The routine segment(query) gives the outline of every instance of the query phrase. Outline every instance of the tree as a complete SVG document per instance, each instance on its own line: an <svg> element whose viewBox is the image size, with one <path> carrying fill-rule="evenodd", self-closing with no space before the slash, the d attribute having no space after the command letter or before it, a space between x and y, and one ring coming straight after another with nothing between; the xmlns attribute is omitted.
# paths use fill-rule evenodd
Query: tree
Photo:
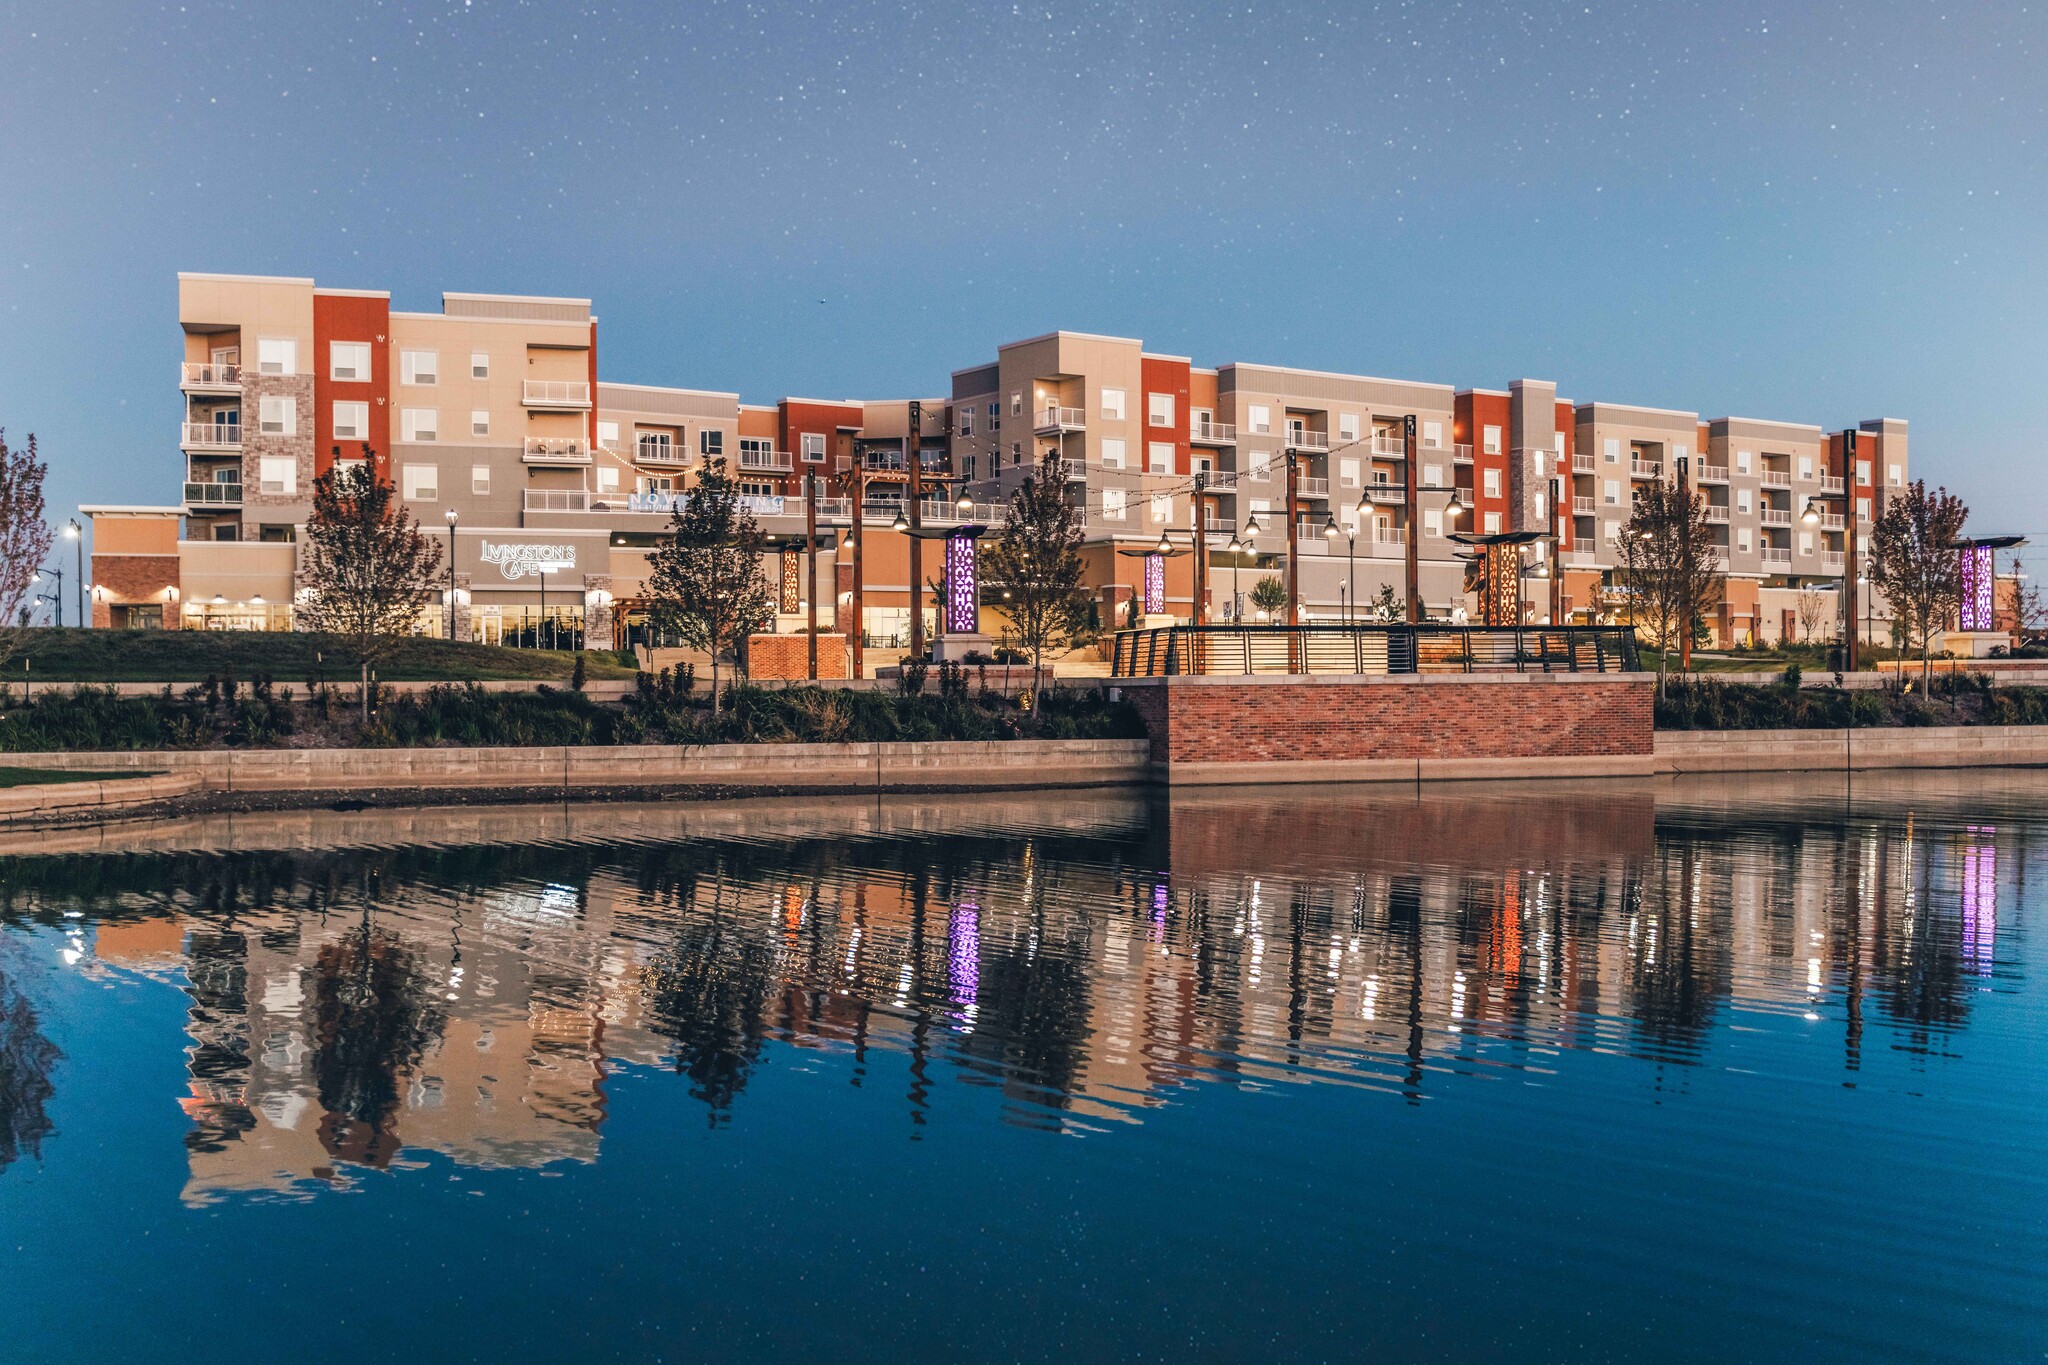
<svg viewBox="0 0 2048 1365"><path fill-rule="evenodd" d="M2039 585L2018 576L2017 571L2008 591L2008 605L2012 615L2015 633L2020 643L2024 645L2048 628L2048 601Z"/></svg>
<svg viewBox="0 0 2048 1365"><path fill-rule="evenodd" d="M1376 598L1372 602L1369 608L1371 620L1390 623L1404 620L1405 602L1395 594L1392 585L1383 583Z"/></svg>
<svg viewBox="0 0 2048 1365"><path fill-rule="evenodd" d="M1619 542L1630 593L1631 608L1639 633L1646 628L1659 652L1659 690L1663 687L1667 651L1679 648L1683 665L1689 665L1693 633L1722 600L1725 587L1722 556L1701 494L1660 478L1642 485Z"/></svg>
<svg viewBox="0 0 2048 1365"><path fill-rule="evenodd" d="M19 618L26 626L28 598L41 565L50 550L53 537L45 518L43 485L48 466L39 460L35 436L31 434L24 449L11 450L4 440L4 429L0 429L0 663L4 663L21 643L21 636L6 624Z"/></svg>
<svg viewBox="0 0 2048 1365"><path fill-rule="evenodd" d="M1067 462L1053 450L1011 495L1001 531L983 552L983 567L990 583L1008 592L1005 607L1019 645L1031 657L1036 687L1048 652L1068 649L1090 629L1080 550L1084 531L1080 512L1068 498Z"/></svg>
<svg viewBox="0 0 2048 1365"><path fill-rule="evenodd" d="M1803 643L1810 643L1816 630L1825 625L1834 605L1834 599L1819 589L1809 585L1801 588L1796 601L1796 613L1801 629Z"/></svg>
<svg viewBox="0 0 2048 1365"><path fill-rule="evenodd" d="M1270 615L1284 610L1287 605L1287 590L1284 582L1278 575L1267 575L1258 581L1250 594L1251 604Z"/></svg>
<svg viewBox="0 0 2048 1365"><path fill-rule="evenodd" d="M371 665L389 656L401 640L416 632L423 611L436 597L441 551L394 498L392 484L376 476L373 454L365 445L362 463L334 468L315 478L302 562L302 585L308 592L297 612L301 623L310 629L339 636L361 669L363 718L369 717Z"/></svg>
<svg viewBox="0 0 2048 1365"><path fill-rule="evenodd" d="M709 460L694 488L675 504L668 536L654 551L647 585L650 623L658 630L671 631L687 645L710 654L713 714L720 712L719 656L728 649L737 657L748 635L761 629L772 619L774 600L762 563L766 539L726 473L726 461L722 457Z"/></svg>
<svg viewBox="0 0 2048 1365"><path fill-rule="evenodd" d="M1961 575L1956 545L1968 513L1965 503L1942 487L1930 493L1921 479L1902 492L1888 498L1871 531L1871 582L1884 594L1894 614L1905 626L1908 642L1918 640L1923 664L1923 689L1929 678L1931 642L1934 632L1945 628L1960 599Z"/></svg>

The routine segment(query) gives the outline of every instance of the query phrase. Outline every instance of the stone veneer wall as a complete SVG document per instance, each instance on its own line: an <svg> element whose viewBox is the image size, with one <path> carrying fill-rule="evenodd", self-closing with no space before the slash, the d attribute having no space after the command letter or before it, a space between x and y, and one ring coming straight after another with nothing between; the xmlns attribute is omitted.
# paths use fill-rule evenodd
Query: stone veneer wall
<svg viewBox="0 0 2048 1365"><path fill-rule="evenodd" d="M287 376L259 374L253 366L243 368L242 424L242 539L255 540L260 523L299 522L311 501L315 469L314 454L315 412L313 398L314 378L310 372ZM264 435L261 430L261 403L263 396L290 396L296 404L295 433L291 435ZM296 465L296 492L292 495L268 495L261 493L260 460L265 457L290 457Z"/></svg>
<svg viewBox="0 0 2048 1365"><path fill-rule="evenodd" d="M1652 680L1648 675L1501 674L1346 677L1194 677L1119 681L1147 724L1154 767L1170 782L1298 780L1320 776L1338 780L1415 780L1419 778L1612 775L1651 772L1654 752Z"/></svg>

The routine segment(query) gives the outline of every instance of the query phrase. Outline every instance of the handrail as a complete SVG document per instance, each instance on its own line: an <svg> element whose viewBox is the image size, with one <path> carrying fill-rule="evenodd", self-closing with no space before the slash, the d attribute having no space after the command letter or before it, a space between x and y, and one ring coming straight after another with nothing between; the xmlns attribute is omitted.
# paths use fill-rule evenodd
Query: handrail
<svg viewBox="0 0 2048 1365"><path fill-rule="evenodd" d="M1322 624L1310 626L1244 625L1179 626L1118 631L1113 640L1112 677L1338 674L1373 675L1433 673L1566 672L1626 673L1641 670L1633 628L1605 626L1488 627L1441 624Z"/></svg>

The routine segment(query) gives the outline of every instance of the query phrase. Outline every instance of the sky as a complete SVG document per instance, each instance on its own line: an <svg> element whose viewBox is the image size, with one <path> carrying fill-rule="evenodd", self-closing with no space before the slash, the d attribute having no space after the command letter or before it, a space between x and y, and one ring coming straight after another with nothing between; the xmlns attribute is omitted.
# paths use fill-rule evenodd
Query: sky
<svg viewBox="0 0 2048 1365"><path fill-rule="evenodd" d="M437 311L442 289L592 298L605 379L739 392L744 398L943 395L951 370L992 358L997 344L1059 328L1123 335L1207 365L1243 360L1500 389L1519 376L1556 380L1564 397L1841 426L1878 415L1908 419L1913 472L1964 496L1974 530L2034 533L2048 570L2048 495L2037 476L2048 354L2048 3L1520 3L923 3L661 0L600 4L512 0L0 0L0 428L40 437L57 515L82 502L169 503L179 489L176 272L310 275L324 285L390 290L396 308Z"/></svg>

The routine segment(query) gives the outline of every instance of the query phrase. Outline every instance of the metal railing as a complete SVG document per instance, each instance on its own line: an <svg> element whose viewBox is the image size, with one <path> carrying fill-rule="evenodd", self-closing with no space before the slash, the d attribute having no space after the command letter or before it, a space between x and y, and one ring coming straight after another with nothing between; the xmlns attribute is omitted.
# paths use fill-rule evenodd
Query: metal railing
<svg viewBox="0 0 2048 1365"><path fill-rule="evenodd" d="M1660 462L1631 459L1631 477L1638 478L1660 479L1663 475L1663 466Z"/></svg>
<svg viewBox="0 0 2048 1365"><path fill-rule="evenodd" d="M184 486L184 500L185 504L210 505L240 505L243 501L243 488L239 482L226 483L207 481L187 481Z"/></svg>
<svg viewBox="0 0 2048 1365"><path fill-rule="evenodd" d="M793 458L790 452L770 449L754 449L742 448L739 452L738 467L743 470L752 470L772 472L790 472L793 468Z"/></svg>
<svg viewBox="0 0 2048 1365"><path fill-rule="evenodd" d="M588 381L544 380L523 380L523 404L529 406L589 407L590 403L590 386Z"/></svg>
<svg viewBox="0 0 2048 1365"><path fill-rule="evenodd" d="M1595 514L1596 510L1595 500L1591 497L1582 497L1574 496L1573 501L1573 515L1578 516L1590 516Z"/></svg>
<svg viewBox="0 0 2048 1365"><path fill-rule="evenodd" d="M1724 483L1729 482L1730 474L1728 467L1724 465L1703 465L1699 467L1698 480L1703 483Z"/></svg>
<svg viewBox="0 0 2048 1365"><path fill-rule="evenodd" d="M638 463L680 466L689 463L689 453L688 449L671 441L661 441L642 437L636 441L635 458Z"/></svg>
<svg viewBox="0 0 2048 1365"><path fill-rule="evenodd" d="M1759 520L1761 525L1769 527L1790 527L1792 520L1791 510L1766 507L1759 509Z"/></svg>
<svg viewBox="0 0 2048 1365"><path fill-rule="evenodd" d="M1118 631L1114 639L1112 677L1338 674L1351 675L1436 673L1567 672L1625 673L1639 671L1639 661L1632 627L1497 627L1442 625L1363 624L1299 626L1182 626Z"/></svg>
<svg viewBox="0 0 2048 1365"><path fill-rule="evenodd" d="M242 429L239 423L185 422L182 426L181 446L188 449L239 449L242 444Z"/></svg>
<svg viewBox="0 0 2048 1365"><path fill-rule="evenodd" d="M1574 453L1571 458L1573 473L1596 473L1596 462L1594 456L1590 454Z"/></svg>
<svg viewBox="0 0 2048 1365"><path fill-rule="evenodd" d="M1323 498L1329 495L1329 482L1328 478L1298 476L1296 480L1297 495L1301 497Z"/></svg>
<svg viewBox="0 0 2048 1365"><path fill-rule="evenodd" d="M1451 447L1454 464L1469 464L1473 462L1473 449L1469 443L1461 443Z"/></svg>
<svg viewBox="0 0 2048 1365"><path fill-rule="evenodd" d="M221 364L185 362L181 366L181 386L186 388L225 389L239 389L241 385L241 365L234 363Z"/></svg>
<svg viewBox="0 0 2048 1365"><path fill-rule="evenodd" d="M1708 504L1705 508L1705 518L1707 522L1715 524L1726 524L1729 520L1730 509L1725 505Z"/></svg>
<svg viewBox="0 0 2048 1365"><path fill-rule="evenodd" d="M526 437L523 442L522 455L525 463L552 463L589 464L592 458L589 443L580 437Z"/></svg>
<svg viewBox="0 0 2048 1365"><path fill-rule="evenodd" d="M1290 426L1287 432L1286 442L1289 447L1300 451L1327 452L1330 448L1330 439L1327 432L1314 430L1303 427Z"/></svg>
<svg viewBox="0 0 2048 1365"><path fill-rule="evenodd" d="M1789 548L1764 547L1761 552L1761 562L1767 565L1774 564L1790 566L1792 557Z"/></svg>
<svg viewBox="0 0 2048 1365"><path fill-rule="evenodd" d="M1035 416L1034 431L1039 434L1069 430L1083 429L1085 425L1085 413L1084 409L1053 406L1038 410Z"/></svg>
<svg viewBox="0 0 2048 1365"><path fill-rule="evenodd" d="M1845 559L1844 551L1823 551L1820 556L1822 564L1824 569L1839 571L1844 567Z"/></svg>
<svg viewBox="0 0 2048 1365"><path fill-rule="evenodd" d="M1823 475L1819 481L1822 492L1839 495L1845 491L1845 481L1843 477Z"/></svg>
<svg viewBox="0 0 2048 1365"><path fill-rule="evenodd" d="M1791 485L1791 476L1789 471L1778 471L1766 469L1760 476L1760 485L1765 488L1776 489L1789 489Z"/></svg>
<svg viewBox="0 0 2048 1365"><path fill-rule="evenodd" d="M1212 422L1196 422L1191 424L1191 441L1195 443L1208 444L1234 444L1236 436L1236 427L1231 424Z"/></svg>
<svg viewBox="0 0 2048 1365"><path fill-rule="evenodd" d="M1405 459L1405 442L1401 436L1377 433L1368 438L1366 448L1369 454L1377 458L1388 459Z"/></svg>

